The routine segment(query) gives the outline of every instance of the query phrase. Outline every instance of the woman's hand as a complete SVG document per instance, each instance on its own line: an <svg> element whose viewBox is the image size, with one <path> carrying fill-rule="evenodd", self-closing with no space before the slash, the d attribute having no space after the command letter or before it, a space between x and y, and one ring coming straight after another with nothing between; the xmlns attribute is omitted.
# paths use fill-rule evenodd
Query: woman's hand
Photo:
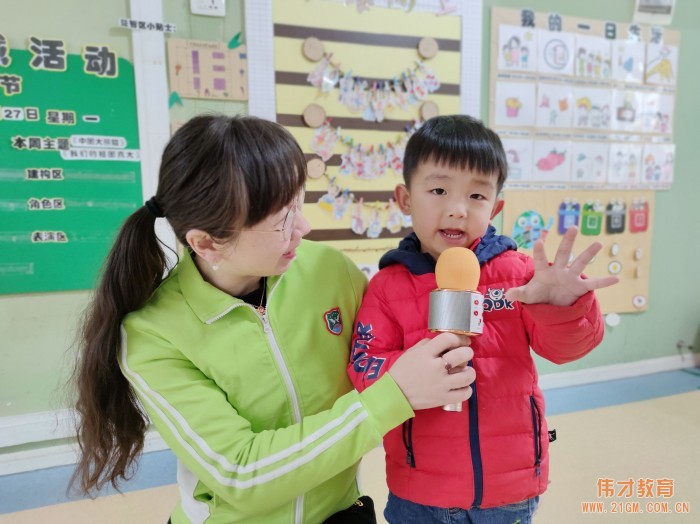
<svg viewBox="0 0 700 524"><path fill-rule="evenodd" d="M432 339L423 339L405 352L393 365L388 372L402 391L414 410L424 409L462 402L468 399L473 392L469 385L475 381L474 369L465 365L473 356L473 350L469 347L470 341L468 337L449 333L442 333Z"/></svg>
<svg viewBox="0 0 700 524"><path fill-rule="evenodd" d="M578 231L576 227L569 227L562 239L552 264L550 266L545 253L543 240L539 240L535 243L533 252L534 268L534 277L524 286L509 289L506 293L505 298L510 301L519 301L526 304L544 303L559 306L568 306L574 303L578 298L592 290L610 286L618 282L618 278L613 276L598 278L582 278L581 274L588 263L592 260L602 247L601 242L595 242L590 245L569 264L573 246Z"/></svg>

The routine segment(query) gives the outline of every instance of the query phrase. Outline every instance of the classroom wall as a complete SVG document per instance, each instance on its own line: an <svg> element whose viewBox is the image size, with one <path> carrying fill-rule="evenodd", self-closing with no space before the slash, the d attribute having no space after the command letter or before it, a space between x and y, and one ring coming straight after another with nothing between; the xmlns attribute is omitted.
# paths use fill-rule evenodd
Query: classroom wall
<svg viewBox="0 0 700 524"><path fill-rule="evenodd" d="M675 135L677 147L676 178L672 190L657 193L650 280L650 306L645 314L623 314L620 326L607 328L605 340L598 349L580 361L560 367L539 360L540 372L546 374L678 355L677 340L683 340L700 349L700 287L695 281L694 265L700 258L699 236L692 224L700 224L700 207L694 204L700 189L700 178L696 173L694 156L698 134L695 127L700 120L700 104L695 97L700 93L700 72L694 62L694 51L700 48L700 3L695 0L677 0L673 27L681 30L681 41ZM64 292L60 293L0 296L0 417L61 409L71 404L62 388L72 365L74 332L89 296L88 292ZM0 30L11 42L25 41L28 32L62 38L75 45L98 40L104 33L115 34L118 18L129 15L128 0L91 2L80 0L56 2L52 0L33 0L25 3L13 2L13 8L4 11ZM490 10L492 6L520 8L622 22L631 22L634 0L588 0L584 2L561 2L557 0L484 0L482 117L487 120ZM227 0L227 15L224 19L190 16L188 0L164 0L164 20L178 25L175 37L228 42L243 26L243 0ZM183 105L170 108L171 121L182 121L199 112L212 111L234 114L247 111L244 103L183 100ZM132 55L130 36L126 30L121 32L119 54L129 59Z"/></svg>

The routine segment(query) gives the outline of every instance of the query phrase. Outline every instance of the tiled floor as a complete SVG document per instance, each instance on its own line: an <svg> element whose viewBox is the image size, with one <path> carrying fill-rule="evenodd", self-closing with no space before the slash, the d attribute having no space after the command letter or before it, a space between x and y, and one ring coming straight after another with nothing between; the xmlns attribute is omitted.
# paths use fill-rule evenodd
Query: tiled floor
<svg viewBox="0 0 700 524"><path fill-rule="evenodd" d="M541 503L536 523L613 522L647 523L666 522L700 522L700 449L697 438L700 428L700 370L692 369L660 373L634 378L545 391L549 427L557 429L558 439L551 447L551 484ZM66 482L73 470L66 466L0 477L0 524L31 524L43 522L80 524L128 522L132 524L167 522L168 513L177 500L174 457L169 450L145 454L133 479L124 486L124 496L110 491L96 500L82 500L66 495ZM598 478L612 479L613 483L632 480L669 478L674 480L675 494L669 499L641 499L643 513L613 515L611 503L618 498L597 498ZM373 497L380 512L386 502L382 449L376 449L363 459L362 476L364 489ZM688 502L690 514L648 514L643 504L657 501L676 503ZM603 501L610 513L594 515L583 512L580 504L589 501Z"/></svg>

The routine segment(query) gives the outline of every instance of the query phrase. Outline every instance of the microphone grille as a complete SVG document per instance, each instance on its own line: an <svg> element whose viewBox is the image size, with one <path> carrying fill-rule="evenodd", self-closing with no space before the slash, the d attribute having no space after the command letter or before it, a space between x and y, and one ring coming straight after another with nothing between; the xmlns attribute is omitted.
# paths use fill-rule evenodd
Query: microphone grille
<svg viewBox="0 0 700 524"><path fill-rule="evenodd" d="M437 261L435 271L437 283L439 289L448 289L468 291L474 291L477 289L480 276L480 268L478 260L472 251L466 248L460 247L449 248L442 252Z"/></svg>

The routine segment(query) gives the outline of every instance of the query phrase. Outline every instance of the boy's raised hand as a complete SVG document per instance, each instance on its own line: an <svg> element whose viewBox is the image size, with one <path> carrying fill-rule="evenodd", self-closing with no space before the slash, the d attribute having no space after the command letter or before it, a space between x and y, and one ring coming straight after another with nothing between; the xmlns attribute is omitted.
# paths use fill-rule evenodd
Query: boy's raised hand
<svg viewBox="0 0 700 524"><path fill-rule="evenodd" d="M575 239L579 230L575 227L569 227L562 239L552 264L550 265L544 250L544 242L540 239L535 243L533 252L534 266L534 277L524 286L509 289L506 293L506 299L510 301L516 300L526 304L544 303L559 306L567 306L572 304L581 296L592 290L607 287L618 282L618 278L613 276L598 278L585 279L580 276L587 264L592 260L602 247L601 242L594 242L589 246L568 265Z"/></svg>

